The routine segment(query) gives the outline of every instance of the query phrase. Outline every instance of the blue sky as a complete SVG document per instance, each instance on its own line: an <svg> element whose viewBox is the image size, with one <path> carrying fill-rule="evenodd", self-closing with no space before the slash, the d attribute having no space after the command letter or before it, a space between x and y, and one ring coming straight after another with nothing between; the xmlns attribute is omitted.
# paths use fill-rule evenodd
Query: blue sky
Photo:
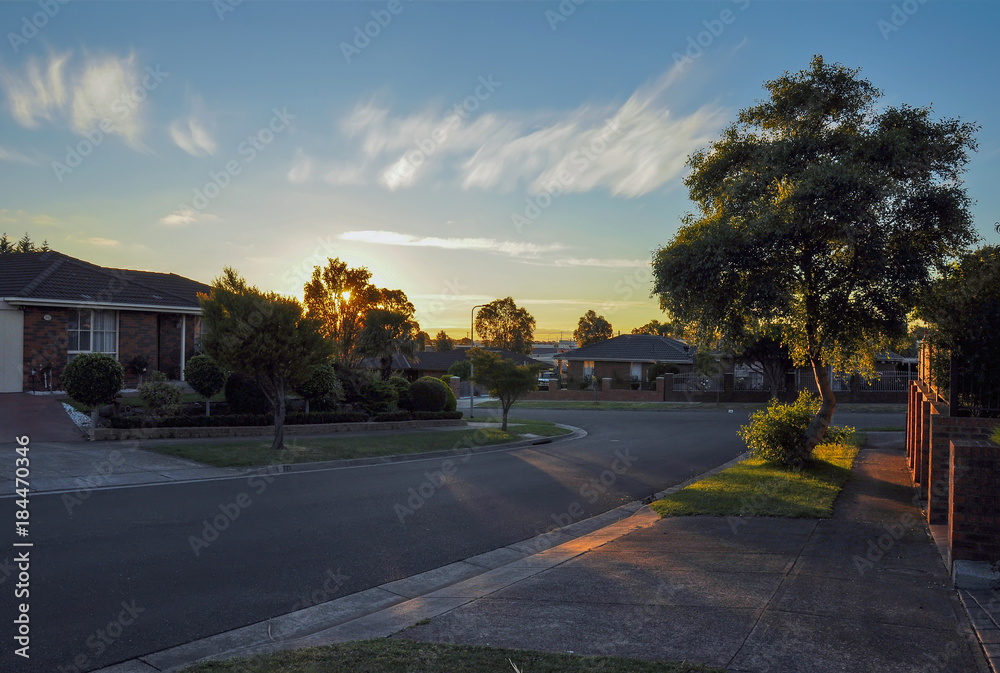
<svg viewBox="0 0 1000 673"><path fill-rule="evenodd" d="M965 179L983 242L999 242L992 225L1000 219L1000 142L998 81L1000 4L972 0L784 2L770 0L630 2L424 2L420 0L268 2L43 0L0 4L0 230L47 240L53 248L98 264L174 272L208 282L230 264L260 287L299 296L312 268L335 256L372 269L377 283L408 292L423 328L466 335L471 306L510 294L537 317L540 336L569 335L581 314L593 307L622 332L662 315L649 295L651 252L670 239L690 205L682 182L687 155L713 140L738 111L763 97L763 81L807 66L813 53L855 68L886 93L882 104L934 105L937 116L959 116L983 126Z"/></svg>

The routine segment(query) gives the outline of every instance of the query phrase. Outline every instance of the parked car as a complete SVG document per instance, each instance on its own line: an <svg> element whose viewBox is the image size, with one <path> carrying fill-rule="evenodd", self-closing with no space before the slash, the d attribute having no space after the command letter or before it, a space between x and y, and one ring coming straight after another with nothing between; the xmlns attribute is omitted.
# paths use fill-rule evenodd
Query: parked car
<svg viewBox="0 0 1000 673"><path fill-rule="evenodd" d="M554 382L558 387L558 375L554 372L542 372L538 378L538 390L550 390L550 382Z"/></svg>

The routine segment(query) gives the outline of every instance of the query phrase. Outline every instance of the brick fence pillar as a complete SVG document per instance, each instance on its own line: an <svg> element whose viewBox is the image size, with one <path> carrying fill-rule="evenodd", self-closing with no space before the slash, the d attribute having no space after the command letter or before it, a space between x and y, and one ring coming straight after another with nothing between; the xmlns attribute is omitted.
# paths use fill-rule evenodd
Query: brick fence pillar
<svg viewBox="0 0 1000 673"><path fill-rule="evenodd" d="M931 402L923 398L920 403L920 434L918 450L915 454L914 480L920 496L921 502L925 502L927 495L927 479L931 437L930 430Z"/></svg>
<svg viewBox="0 0 1000 673"><path fill-rule="evenodd" d="M929 524L947 524L950 462L950 442L952 431L952 419L941 414L944 409L939 405L933 405L930 421L930 447L926 472L927 516Z"/></svg>
<svg viewBox="0 0 1000 673"><path fill-rule="evenodd" d="M963 440L949 441L950 460L952 467L949 477L949 542L951 560L994 561L1000 558L1000 446L988 440Z"/></svg>
<svg viewBox="0 0 1000 673"><path fill-rule="evenodd" d="M456 398L456 399L461 397L461 381L460 377L452 376L449 380L449 386Z"/></svg>
<svg viewBox="0 0 1000 673"><path fill-rule="evenodd" d="M612 379L610 378L601 378L601 391L599 392L598 399L611 399L612 395L611 391Z"/></svg>
<svg viewBox="0 0 1000 673"><path fill-rule="evenodd" d="M666 380L664 376L658 376L655 380L656 388L658 395L659 401L666 401Z"/></svg>

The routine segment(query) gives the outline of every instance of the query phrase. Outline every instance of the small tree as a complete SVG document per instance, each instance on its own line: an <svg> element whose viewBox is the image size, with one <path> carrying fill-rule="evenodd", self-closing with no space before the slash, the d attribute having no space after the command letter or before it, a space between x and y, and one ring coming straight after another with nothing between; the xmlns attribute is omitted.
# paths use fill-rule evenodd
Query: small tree
<svg viewBox="0 0 1000 673"><path fill-rule="evenodd" d="M205 415L210 417L210 399L224 388L226 381L226 373L208 354L200 354L191 358L185 367L185 380L197 393L205 398Z"/></svg>
<svg viewBox="0 0 1000 673"><path fill-rule="evenodd" d="M207 329L204 341L205 351L223 366L234 371L242 371L254 378L268 399L274 412L275 436L271 447L276 450L283 448L287 390L304 381L312 372L314 365L332 354L332 344L323 338L316 320L303 317L301 305L294 299L271 293L264 293L248 284L234 269L226 267L222 275L213 282L211 295L198 295Z"/></svg>
<svg viewBox="0 0 1000 673"><path fill-rule="evenodd" d="M441 352L446 351L450 351L454 349L454 340L450 338L444 330L440 330L436 335L433 342L436 350Z"/></svg>
<svg viewBox="0 0 1000 673"><path fill-rule="evenodd" d="M323 406L329 406L344 400L344 390L338 379L334 366L329 363L323 363L314 367L309 377L295 387L295 391L305 399L305 412L309 414L311 402L318 402Z"/></svg>
<svg viewBox="0 0 1000 673"><path fill-rule="evenodd" d="M92 427L96 429L100 405L113 404L124 383L124 368L117 360L103 353L88 353L78 355L64 368L61 379L62 386L71 398L90 408Z"/></svg>
<svg viewBox="0 0 1000 673"><path fill-rule="evenodd" d="M537 388L537 378L539 367L530 365L518 365L513 361L491 352L476 348L471 350L470 354L474 367L474 380L488 389L490 394L500 401L502 408L502 421L501 430L506 431L509 410L515 402Z"/></svg>
<svg viewBox="0 0 1000 673"><path fill-rule="evenodd" d="M607 321L603 315L599 316L593 310L589 310L579 319L578 326L574 331L573 336L576 341L578 346L581 347L609 339L613 336L613 332L611 324Z"/></svg>

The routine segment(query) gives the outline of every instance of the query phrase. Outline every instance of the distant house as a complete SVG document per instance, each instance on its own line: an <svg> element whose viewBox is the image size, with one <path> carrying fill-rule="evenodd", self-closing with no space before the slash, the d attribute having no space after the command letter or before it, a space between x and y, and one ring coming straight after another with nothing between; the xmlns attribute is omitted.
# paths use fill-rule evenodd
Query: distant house
<svg viewBox="0 0 1000 673"><path fill-rule="evenodd" d="M642 381L648 380L649 369L658 364L674 365L679 373L691 371L694 365L695 349L678 340L654 335L638 335L626 334L553 356L557 363L565 363L566 376L573 381L580 381L589 376L627 381L635 377Z"/></svg>
<svg viewBox="0 0 1000 673"><path fill-rule="evenodd" d="M66 364L79 353L106 352L125 366L127 385L137 383L144 366L147 371L160 370L173 379L183 378L183 364L195 354L196 338L203 329L197 293L210 293L210 286L178 275L101 267L55 251L0 254L0 392L20 392L27 389L60 389L59 377Z"/></svg>

